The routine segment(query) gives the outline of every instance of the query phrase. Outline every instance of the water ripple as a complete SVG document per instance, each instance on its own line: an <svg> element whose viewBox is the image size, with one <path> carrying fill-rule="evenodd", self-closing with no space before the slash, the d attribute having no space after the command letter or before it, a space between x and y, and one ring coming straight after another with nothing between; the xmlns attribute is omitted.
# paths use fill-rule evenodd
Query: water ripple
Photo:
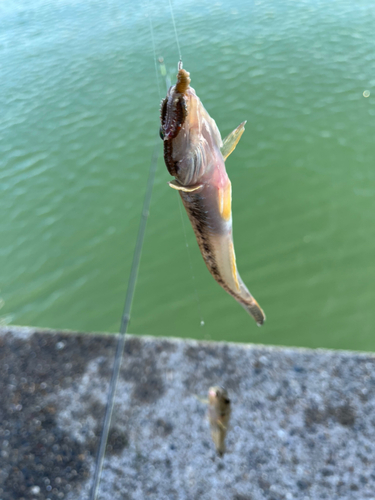
<svg viewBox="0 0 375 500"><path fill-rule="evenodd" d="M373 141L375 46L373 35L374 4L367 1L355 5L347 0L311 1L204 3L192 0L174 5L185 66L191 73L193 86L225 136L246 118L246 133L226 165L233 184L233 211L236 251L241 272L270 317L263 342L284 343L337 347L329 332L340 331L347 342L340 347L374 348L372 340L363 333L350 343L350 332L369 329L357 319L371 295L374 197ZM129 2L90 3L40 0L9 1L1 4L0 46L2 77L0 84L0 214L1 297L4 301L0 321L89 330L117 330L151 157L158 128L159 101L148 21L142 6ZM140 333L198 336L197 308L177 199L166 183L169 177L161 159L158 169L134 309L133 330ZM249 325L249 319L207 274L186 219L186 233L190 246L196 282L208 320L204 328L212 338L224 338L223 324L237 331L235 340L259 340ZM168 4L151 4L146 12L153 20L157 56L163 55L172 80L176 72L177 51Z"/></svg>

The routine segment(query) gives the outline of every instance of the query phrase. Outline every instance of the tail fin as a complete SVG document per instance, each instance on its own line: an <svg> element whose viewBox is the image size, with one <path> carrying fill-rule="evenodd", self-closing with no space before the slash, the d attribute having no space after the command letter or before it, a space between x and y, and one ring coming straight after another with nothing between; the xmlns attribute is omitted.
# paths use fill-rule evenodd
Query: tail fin
<svg viewBox="0 0 375 500"><path fill-rule="evenodd" d="M262 309L254 298L252 297L251 299L245 302L246 301L240 303L248 313L254 318L257 323L258 326L262 326L262 325L266 319L265 313L264 313Z"/></svg>

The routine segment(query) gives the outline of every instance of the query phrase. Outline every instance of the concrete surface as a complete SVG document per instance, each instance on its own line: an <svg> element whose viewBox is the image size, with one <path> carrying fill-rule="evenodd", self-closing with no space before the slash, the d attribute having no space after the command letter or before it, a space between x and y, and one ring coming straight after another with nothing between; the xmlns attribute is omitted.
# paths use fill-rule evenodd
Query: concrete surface
<svg viewBox="0 0 375 500"><path fill-rule="evenodd" d="M375 499L375 356L364 353L296 349L129 336L126 344L99 495L100 500L183 499L223 500L340 499ZM0 500L84 500L90 490L116 344L116 336L47 331L17 327L0 327ZM228 389L232 404L231 426L227 438L227 452L222 459L216 457L209 433L205 405L196 396L205 397L209 385L222 384Z"/></svg>

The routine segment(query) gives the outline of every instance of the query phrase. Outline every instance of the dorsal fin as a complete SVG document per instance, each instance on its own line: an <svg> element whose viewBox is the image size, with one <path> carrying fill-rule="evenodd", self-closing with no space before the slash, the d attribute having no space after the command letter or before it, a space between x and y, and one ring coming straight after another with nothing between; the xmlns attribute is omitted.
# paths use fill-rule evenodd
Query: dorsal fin
<svg viewBox="0 0 375 500"><path fill-rule="evenodd" d="M245 125L248 121L244 121L226 137L223 141L223 145L221 148L221 152L225 162L228 156L232 153L239 141L245 129Z"/></svg>

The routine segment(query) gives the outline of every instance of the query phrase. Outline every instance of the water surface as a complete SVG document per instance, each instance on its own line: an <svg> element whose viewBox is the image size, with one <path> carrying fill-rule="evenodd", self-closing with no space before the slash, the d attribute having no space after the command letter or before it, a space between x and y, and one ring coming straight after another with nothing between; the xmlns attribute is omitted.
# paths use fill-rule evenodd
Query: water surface
<svg viewBox="0 0 375 500"><path fill-rule="evenodd" d="M191 0L173 5L185 68L191 73L192 84L224 136L247 118L246 132L226 164L233 188L234 239L239 270L244 280L267 314L267 324L260 330L238 304L217 285L204 266L186 215L181 219L178 194L166 185L170 178L160 155L135 298L130 331L139 334L166 335L275 344L374 350L375 210L375 40L373 35L375 4L369 1L249 1L206 3ZM9 0L0 7L0 60L2 76L0 86L0 309L1 322L88 331L118 331L152 152L159 124L159 102L165 92L163 79L156 80L150 19L153 27L157 58L162 55L173 79L179 57L168 3L46 1Z"/></svg>

